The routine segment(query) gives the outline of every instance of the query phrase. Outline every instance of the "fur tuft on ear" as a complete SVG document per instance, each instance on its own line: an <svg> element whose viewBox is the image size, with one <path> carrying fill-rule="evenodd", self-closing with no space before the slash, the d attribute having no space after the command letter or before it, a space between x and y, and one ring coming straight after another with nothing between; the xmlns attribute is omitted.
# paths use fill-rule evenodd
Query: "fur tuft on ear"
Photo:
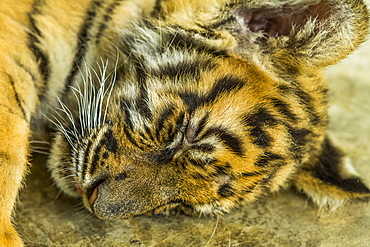
<svg viewBox="0 0 370 247"><path fill-rule="evenodd" d="M234 10L233 14L236 20L235 32L234 34L239 41L239 45L238 52L245 52L251 46L247 42L258 43L262 52L268 55L274 64L279 68L284 69L288 68L293 70L302 68L323 67L337 62L349 54L364 40L367 33L369 15L366 5L360 0L348 0L344 1L336 0L298 1L288 1L284 1L266 2L262 0L259 4L251 3L245 3ZM256 39L252 40L253 32Z"/></svg>
<svg viewBox="0 0 370 247"><path fill-rule="evenodd" d="M350 163L349 159L345 157L343 153L332 144L330 140L327 137L322 145L322 153L314 160L312 160L304 165L296 176L293 183L296 188L306 194L321 208L334 210L343 204L348 201L362 201L370 199L370 189L363 183Z"/></svg>

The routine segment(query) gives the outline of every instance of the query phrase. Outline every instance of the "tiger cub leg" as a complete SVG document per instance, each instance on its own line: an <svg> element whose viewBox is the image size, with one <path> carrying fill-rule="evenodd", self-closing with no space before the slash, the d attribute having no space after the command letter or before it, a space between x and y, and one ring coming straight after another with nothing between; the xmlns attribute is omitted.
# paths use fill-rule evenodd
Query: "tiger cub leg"
<svg viewBox="0 0 370 247"><path fill-rule="evenodd" d="M303 165L293 182L296 188L308 195L320 208L325 208L330 210L334 210L348 201L362 201L370 199L370 189L363 183L350 163L349 159L345 156L341 150L334 146L327 136L322 144L321 153L318 157L314 157L311 161Z"/></svg>
<svg viewBox="0 0 370 247"><path fill-rule="evenodd" d="M8 107L5 102L4 104L0 104L0 246L23 246L21 239L12 225L11 218L12 211L16 201L18 192L22 184L22 180L27 170L28 137L29 133L29 129L27 121L23 118L21 114L17 114L17 109L10 106Z"/></svg>

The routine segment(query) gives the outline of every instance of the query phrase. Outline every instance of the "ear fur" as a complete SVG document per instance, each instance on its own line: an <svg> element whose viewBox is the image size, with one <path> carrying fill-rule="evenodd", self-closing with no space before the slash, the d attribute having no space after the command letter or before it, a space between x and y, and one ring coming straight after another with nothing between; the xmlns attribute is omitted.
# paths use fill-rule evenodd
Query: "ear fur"
<svg viewBox="0 0 370 247"><path fill-rule="evenodd" d="M360 0L348 0L344 1L336 0L319 0L315 1L265 1L260 1L258 5L252 1L245 3L240 7L236 8L233 13L237 21L234 34L239 40L239 46L238 51L242 53L248 50L250 46L250 42L258 43L263 53L267 54L275 65L280 68L290 68L295 70L308 67L322 67L336 63L354 50L358 45L364 41L368 26L368 11L366 5ZM255 39L250 39L255 33Z"/></svg>
<svg viewBox="0 0 370 247"><path fill-rule="evenodd" d="M339 149L334 146L328 138L326 138L322 145L322 152L318 157L303 165L298 174L297 174L293 183L296 188L306 194L321 208L328 208L334 210L343 204L348 201L369 200L370 198L370 191L357 175L354 169L351 165L349 161Z"/></svg>

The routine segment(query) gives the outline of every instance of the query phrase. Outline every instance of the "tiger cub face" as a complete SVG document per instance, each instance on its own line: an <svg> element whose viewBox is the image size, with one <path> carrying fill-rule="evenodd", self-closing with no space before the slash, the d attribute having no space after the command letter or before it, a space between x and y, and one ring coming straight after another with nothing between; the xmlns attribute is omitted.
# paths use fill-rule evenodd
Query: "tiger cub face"
<svg viewBox="0 0 370 247"><path fill-rule="evenodd" d="M98 64L92 61L82 73L80 87L71 89L72 102L61 102L63 112L55 116L58 131L52 147L49 167L56 182L67 194L82 197L87 208L100 218L113 220L149 213L160 213L172 208L210 214L226 212L243 201L254 201L292 183L317 201L322 200L318 185L323 184L332 186L325 196L331 201L368 197L370 192L364 187L343 191L341 186L357 178L344 172L343 156L340 151L326 152L332 145L325 134L326 122L327 91L321 72L322 68L342 58L363 40L366 28L366 9L359 1L337 2L333 1L257 3L241 1L230 3L215 1L208 7L199 3L163 1L158 13L116 34L115 38L106 37L106 43L96 47ZM323 155L335 155L337 162L327 165L338 178L333 182L323 177L320 169Z"/></svg>

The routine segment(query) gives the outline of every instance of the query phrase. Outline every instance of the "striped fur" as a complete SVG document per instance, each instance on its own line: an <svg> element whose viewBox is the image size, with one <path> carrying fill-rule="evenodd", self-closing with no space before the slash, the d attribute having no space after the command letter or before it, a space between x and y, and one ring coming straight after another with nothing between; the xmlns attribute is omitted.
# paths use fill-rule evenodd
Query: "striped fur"
<svg viewBox="0 0 370 247"><path fill-rule="evenodd" d="M57 185L68 195L81 197L87 208L99 218L113 220L144 214L156 214L178 209L189 214L221 214L244 202L251 202L291 185L306 194L321 207L335 208L347 201L365 200L370 194L341 151L335 147L326 135L327 115L327 88L321 72L323 68L344 58L363 42L368 27L368 14L366 6L361 0L272 1L208 0L204 1L182 0L83 0L76 2L41 0L22 0L16 5L4 2L0 11L0 52L3 56L0 73L0 168L0 246L21 246L21 241L11 224L10 217L19 187L27 170L28 140L31 133L53 131L48 166Z"/></svg>

